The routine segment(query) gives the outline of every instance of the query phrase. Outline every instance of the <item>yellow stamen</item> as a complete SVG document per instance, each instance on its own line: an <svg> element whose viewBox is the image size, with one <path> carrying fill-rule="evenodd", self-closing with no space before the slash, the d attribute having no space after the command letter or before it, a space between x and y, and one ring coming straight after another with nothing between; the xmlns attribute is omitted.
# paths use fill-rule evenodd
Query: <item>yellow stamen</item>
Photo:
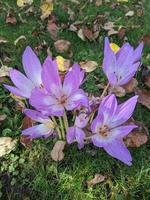
<svg viewBox="0 0 150 200"><path fill-rule="evenodd" d="M120 49L120 48L117 44L113 43L110 43L110 47L114 53L117 53Z"/></svg>

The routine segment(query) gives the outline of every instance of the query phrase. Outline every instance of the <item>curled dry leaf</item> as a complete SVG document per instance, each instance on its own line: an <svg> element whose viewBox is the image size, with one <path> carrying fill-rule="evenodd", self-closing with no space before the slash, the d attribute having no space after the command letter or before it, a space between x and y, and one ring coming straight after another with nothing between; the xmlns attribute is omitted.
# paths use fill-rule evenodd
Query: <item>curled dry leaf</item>
<svg viewBox="0 0 150 200"><path fill-rule="evenodd" d="M85 41L85 36L83 32L83 29L79 29L77 33L78 37L82 40Z"/></svg>
<svg viewBox="0 0 150 200"><path fill-rule="evenodd" d="M64 152L63 151L65 147L66 143L65 141L60 140L56 142L51 152L51 156L54 161L59 161L63 160L64 156Z"/></svg>
<svg viewBox="0 0 150 200"><path fill-rule="evenodd" d="M55 40L57 39L57 36L59 29L55 22L49 21L48 24L47 28L50 34L52 39Z"/></svg>
<svg viewBox="0 0 150 200"><path fill-rule="evenodd" d="M15 47L19 41L23 39L26 40L26 37L23 35L19 36L14 42Z"/></svg>
<svg viewBox="0 0 150 200"><path fill-rule="evenodd" d="M31 139L27 136L21 135L20 139L20 143L25 147L31 147L32 143L32 139ZM32 119L27 116L25 116L22 123L22 130L29 128L33 126L33 121L31 120Z"/></svg>
<svg viewBox="0 0 150 200"><path fill-rule="evenodd" d="M121 39L123 39L125 35L126 31L125 27L121 27L120 29L119 27L118 33L118 37Z"/></svg>
<svg viewBox="0 0 150 200"><path fill-rule="evenodd" d="M145 45L148 45L150 42L150 34L147 34L143 36L141 40L143 41Z"/></svg>
<svg viewBox="0 0 150 200"><path fill-rule="evenodd" d="M0 137L0 157L1 157L9 153L13 150L15 149L17 140L14 140L10 137Z"/></svg>
<svg viewBox="0 0 150 200"><path fill-rule="evenodd" d="M106 179L106 176L105 176L101 174L95 174L94 178L92 180L88 181L87 180L87 185L90 186L92 186L102 182Z"/></svg>
<svg viewBox="0 0 150 200"><path fill-rule="evenodd" d="M124 15L127 17L132 17L134 15L134 11L129 11Z"/></svg>
<svg viewBox="0 0 150 200"><path fill-rule="evenodd" d="M115 27L114 22L107 22L106 24L105 22L103 29L107 31L108 31L114 28Z"/></svg>
<svg viewBox="0 0 150 200"><path fill-rule="evenodd" d="M138 81L134 78L132 78L128 83L122 86L122 87L125 89L126 93L130 93L134 92L135 89L138 85Z"/></svg>
<svg viewBox="0 0 150 200"><path fill-rule="evenodd" d="M44 20L49 17L49 16L53 10L53 6L54 8L53 4L53 0L44 0L46 1L42 1L40 8L41 8L42 15L41 16L41 20Z"/></svg>
<svg viewBox="0 0 150 200"><path fill-rule="evenodd" d="M139 96L138 98L138 102L145 106L149 109L150 109L150 92L146 91L147 90L137 88L135 91L135 94Z"/></svg>
<svg viewBox="0 0 150 200"><path fill-rule="evenodd" d="M55 48L58 53L63 53L69 50L69 49L71 45L71 43L69 41L61 39L62 40L57 40L54 44Z"/></svg>
<svg viewBox="0 0 150 200"><path fill-rule="evenodd" d="M9 12L6 17L6 23L9 24L15 25L17 22L16 18L14 17L13 13Z"/></svg>
<svg viewBox="0 0 150 200"><path fill-rule="evenodd" d="M139 122L134 123L139 126L138 127L138 128L133 130L124 140L125 143L127 147L139 147L147 142L148 138L148 131L146 127L141 123Z"/></svg>
<svg viewBox="0 0 150 200"><path fill-rule="evenodd" d="M10 76L9 75L9 71L13 68L8 67L4 65L3 64L1 68L0 66L0 77Z"/></svg>
<svg viewBox="0 0 150 200"><path fill-rule="evenodd" d="M2 114L1 116L0 114L0 122L5 120L7 117L7 115L6 114Z"/></svg>
<svg viewBox="0 0 150 200"><path fill-rule="evenodd" d="M124 88L120 86L116 86L118 87L110 87L109 89L109 93L113 93L118 97L122 97L126 95L126 92Z"/></svg>
<svg viewBox="0 0 150 200"><path fill-rule="evenodd" d="M83 61L85 62L81 62L79 63L81 68L84 70L86 71L84 72L92 72L93 71L98 67L98 63L94 61Z"/></svg>

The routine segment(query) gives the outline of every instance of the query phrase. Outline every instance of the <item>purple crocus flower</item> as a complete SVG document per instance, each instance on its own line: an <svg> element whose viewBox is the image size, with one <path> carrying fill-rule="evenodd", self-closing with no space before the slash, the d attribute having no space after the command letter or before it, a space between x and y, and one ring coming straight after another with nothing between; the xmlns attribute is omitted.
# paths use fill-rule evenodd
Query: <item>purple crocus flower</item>
<svg viewBox="0 0 150 200"><path fill-rule="evenodd" d="M126 147L123 142L123 137L127 136L132 130L133 129L137 127L136 125L121 125L124 123L130 118L133 112L136 105L138 96L135 96L131 98L124 103L117 105L117 101L115 95L112 94L105 97L100 104L97 117L94 119L91 125L91 131L96 134L92 136L92 141L95 146L104 148L105 151L113 157L114 157L120 160L126 164L130 166L132 161L132 159L130 153Z"/></svg>
<svg viewBox="0 0 150 200"><path fill-rule="evenodd" d="M43 115L39 112L34 110L29 109L25 109L24 113L33 120L40 123L40 124L34 126L26 129L22 131L22 135L25 135L31 137L29 138L33 138L46 137L46 138L53 134L54 132L55 125L54 124L49 117Z"/></svg>
<svg viewBox="0 0 150 200"><path fill-rule="evenodd" d="M138 47L134 50L132 46L128 43L125 43L116 54L113 51L110 47L110 44L108 38L105 38L104 58L103 63L103 70L108 79L111 86L120 86L125 84L129 82L129 81L135 74L137 70L140 65L140 61L143 47L143 43L140 43Z"/></svg>
<svg viewBox="0 0 150 200"><path fill-rule="evenodd" d="M65 75L65 79L64 80L63 85L62 85L60 76L59 76L57 64L55 60L53 60L48 56L43 65L42 76L42 80L45 90L39 89L40 88L35 88L32 93L30 100L30 104L38 110L45 114L50 115L57 116L61 116L64 114L64 110L73 110L73 109L78 107L79 106L88 106L88 100L86 95L82 89L79 89L79 87L82 82L84 76L84 72L80 70L79 66L76 64L74 64L71 70Z"/></svg>
<svg viewBox="0 0 150 200"><path fill-rule="evenodd" d="M82 130L87 124L89 119L85 113L81 113L78 117L76 117L74 126L68 128L67 135L66 134L67 142L70 144L74 142L76 140L78 143L78 148L80 149L84 147L84 142L85 134L83 130Z"/></svg>
<svg viewBox="0 0 150 200"><path fill-rule="evenodd" d="M23 54L22 60L23 66L26 76L17 70L14 69L10 70L10 77L15 86L16 87L4 84L5 87L12 93L20 97L29 98L34 87L40 87L42 83L41 78L41 73L42 69L41 64L38 58L31 48L28 45L25 50Z"/></svg>

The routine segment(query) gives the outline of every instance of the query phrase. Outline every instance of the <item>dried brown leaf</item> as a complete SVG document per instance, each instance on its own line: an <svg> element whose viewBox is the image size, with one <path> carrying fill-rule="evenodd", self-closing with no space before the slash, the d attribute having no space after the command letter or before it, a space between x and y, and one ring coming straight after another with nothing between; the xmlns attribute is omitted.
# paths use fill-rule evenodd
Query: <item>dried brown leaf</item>
<svg viewBox="0 0 150 200"><path fill-rule="evenodd" d="M58 53L63 53L69 50L69 49L71 45L71 43L69 41L61 39L62 40L57 40L54 44L55 48Z"/></svg>
<svg viewBox="0 0 150 200"><path fill-rule="evenodd" d="M5 120L7 117L7 115L6 114L2 114L1 116L0 114L0 122Z"/></svg>
<svg viewBox="0 0 150 200"><path fill-rule="evenodd" d="M147 142L148 138L148 131L146 127L141 123L136 122L136 125L138 125L138 128L134 129L124 140L125 143L127 147L139 147Z"/></svg>
<svg viewBox="0 0 150 200"><path fill-rule="evenodd" d="M118 31L118 37L121 39L123 39L125 35L126 31L125 27L121 27Z"/></svg>
<svg viewBox="0 0 150 200"><path fill-rule="evenodd" d="M13 150L14 150L15 146L16 148L16 143L17 141L12 139L11 137L0 137L0 157L1 157L9 153Z"/></svg>
<svg viewBox="0 0 150 200"><path fill-rule="evenodd" d="M102 5L103 1L101 0L96 0L95 3L95 5L99 7L100 6Z"/></svg>
<svg viewBox="0 0 150 200"><path fill-rule="evenodd" d="M122 97L126 95L126 92L124 88L120 86L116 86L118 87L110 87L109 90L110 93L114 93L117 97Z"/></svg>
<svg viewBox="0 0 150 200"><path fill-rule="evenodd" d="M63 160L64 156L64 152L63 151L65 147L66 143L67 142L63 141L60 140L56 142L51 152L51 156L54 161L59 161Z"/></svg>
<svg viewBox="0 0 150 200"><path fill-rule="evenodd" d="M83 29L79 29L77 33L78 37L82 40L85 41L85 37L83 31Z"/></svg>
<svg viewBox="0 0 150 200"><path fill-rule="evenodd" d="M135 89L138 85L138 81L134 78L132 78L128 83L122 86L122 87L125 89L126 93L130 93L134 92Z"/></svg>
<svg viewBox="0 0 150 200"><path fill-rule="evenodd" d="M98 63L94 61L83 61L85 62L81 62L79 63L81 68L87 72L91 72L95 70L98 66Z"/></svg>
<svg viewBox="0 0 150 200"><path fill-rule="evenodd" d="M101 174L95 174L94 178L89 181L87 181L87 184L89 187L97 184L103 182L106 178L107 177Z"/></svg>
<svg viewBox="0 0 150 200"><path fill-rule="evenodd" d="M6 17L6 23L9 24L15 25L17 22L16 18L14 17L13 13L9 12Z"/></svg>
<svg viewBox="0 0 150 200"><path fill-rule="evenodd" d="M135 95L136 93L139 97L138 98L138 102L145 106L149 109L150 109L150 92L146 91L147 90L137 88L135 91Z"/></svg>
<svg viewBox="0 0 150 200"><path fill-rule="evenodd" d="M57 39L57 36L59 29L55 22L53 22L49 21L48 24L47 28L50 34L52 39L55 40Z"/></svg>

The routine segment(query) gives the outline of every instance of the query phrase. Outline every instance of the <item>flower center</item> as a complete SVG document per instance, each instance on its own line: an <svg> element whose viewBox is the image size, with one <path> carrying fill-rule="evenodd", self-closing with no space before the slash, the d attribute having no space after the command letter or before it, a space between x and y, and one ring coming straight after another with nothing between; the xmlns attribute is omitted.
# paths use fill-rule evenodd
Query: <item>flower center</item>
<svg viewBox="0 0 150 200"><path fill-rule="evenodd" d="M64 106L66 104L67 100L68 99L66 95L63 94L60 99L59 102L60 104Z"/></svg>
<svg viewBox="0 0 150 200"><path fill-rule="evenodd" d="M55 124L54 123L50 121L50 122L45 123L45 126L50 129L54 129L55 128Z"/></svg>
<svg viewBox="0 0 150 200"><path fill-rule="evenodd" d="M107 137L109 133L109 129L108 126L104 125L98 129L98 134L103 137Z"/></svg>

